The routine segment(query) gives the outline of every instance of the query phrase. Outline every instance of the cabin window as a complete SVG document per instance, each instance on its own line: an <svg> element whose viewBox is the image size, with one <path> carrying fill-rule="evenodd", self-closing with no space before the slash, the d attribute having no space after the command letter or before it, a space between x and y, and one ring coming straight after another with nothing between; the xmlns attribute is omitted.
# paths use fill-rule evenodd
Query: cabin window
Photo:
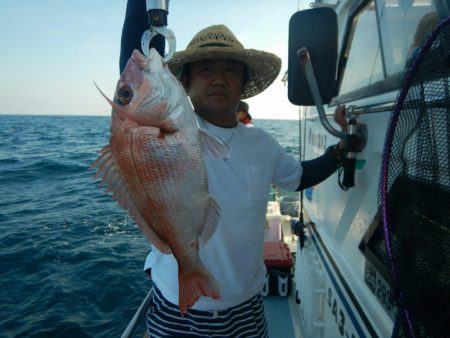
<svg viewBox="0 0 450 338"><path fill-rule="evenodd" d="M340 92L341 95L352 91L356 89L370 85L382 79L383 75L381 59L381 53L377 27L377 22L374 3L370 2L368 6L363 9L354 19L350 40L349 47L346 52L346 59L347 57L345 72L341 83Z"/></svg>
<svg viewBox="0 0 450 338"><path fill-rule="evenodd" d="M377 11L379 19L380 31L387 77L403 70L407 60L413 55L415 48L420 46L428 34L436 25L438 21L435 7L431 0L416 0L412 1L400 0L379 0L377 3Z"/></svg>
<svg viewBox="0 0 450 338"><path fill-rule="evenodd" d="M347 32L340 63L343 68L339 70L340 78L339 101L345 101L371 95L379 94L388 90L395 89L399 85L398 81L392 81L402 73L408 60L412 57L417 49L422 43L428 34L438 23L438 16L432 0L377 0L369 2L355 13L351 14L349 24L350 30ZM391 81L384 81L390 77Z"/></svg>

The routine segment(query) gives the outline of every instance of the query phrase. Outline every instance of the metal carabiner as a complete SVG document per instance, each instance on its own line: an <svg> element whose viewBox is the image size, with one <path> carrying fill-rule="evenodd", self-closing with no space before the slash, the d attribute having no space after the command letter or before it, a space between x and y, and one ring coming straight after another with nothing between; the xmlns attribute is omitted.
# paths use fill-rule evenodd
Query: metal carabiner
<svg viewBox="0 0 450 338"><path fill-rule="evenodd" d="M163 36L167 40L168 44L168 52L163 58L163 60L166 64L170 60L175 52L176 48L176 39L174 34L171 30L164 26L151 26L149 30L146 30L143 34L141 38L141 48L145 56L149 56L149 49L150 42L155 36L159 34Z"/></svg>

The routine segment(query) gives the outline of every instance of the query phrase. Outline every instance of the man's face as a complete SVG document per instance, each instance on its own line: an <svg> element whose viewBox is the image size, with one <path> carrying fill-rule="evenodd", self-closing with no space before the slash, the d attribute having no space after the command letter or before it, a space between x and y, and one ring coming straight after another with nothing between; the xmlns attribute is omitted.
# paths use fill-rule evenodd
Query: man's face
<svg viewBox="0 0 450 338"><path fill-rule="evenodd" d="M216 120L234 118L235 120L235 112L240 99L243 87L244 75L244 65L242 62L230 59L213 59L196 62L190 64L190 74L188 87L190 99L193 104L195 109L202 117L207 116Z"/></svg>

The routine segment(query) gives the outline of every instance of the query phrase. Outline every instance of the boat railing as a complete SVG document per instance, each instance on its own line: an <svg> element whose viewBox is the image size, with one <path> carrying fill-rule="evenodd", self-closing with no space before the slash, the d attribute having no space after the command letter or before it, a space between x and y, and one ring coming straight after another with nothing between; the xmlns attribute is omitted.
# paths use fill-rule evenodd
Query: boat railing
<svg viewBox="0 0 450 338"><path fill-rule="evenodd" d="M135 313L128 325L124 331L121 336L121 338L131 338L133 337L138 326L138 325L141 321L145 315L150 303L152 290L150 290Z"/></svg>

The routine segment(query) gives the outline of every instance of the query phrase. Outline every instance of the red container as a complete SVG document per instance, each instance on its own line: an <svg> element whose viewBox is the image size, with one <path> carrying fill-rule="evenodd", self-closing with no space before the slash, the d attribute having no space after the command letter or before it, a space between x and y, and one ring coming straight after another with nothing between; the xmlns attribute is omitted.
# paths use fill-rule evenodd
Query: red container
<svg viewBox="0 0 450 338"><path fill-rule="evenodd" d="M267 268L291 268L294 263L293 257L287 245L280 241L276 241L272 242L264 242L264 261Z"/></svg>

